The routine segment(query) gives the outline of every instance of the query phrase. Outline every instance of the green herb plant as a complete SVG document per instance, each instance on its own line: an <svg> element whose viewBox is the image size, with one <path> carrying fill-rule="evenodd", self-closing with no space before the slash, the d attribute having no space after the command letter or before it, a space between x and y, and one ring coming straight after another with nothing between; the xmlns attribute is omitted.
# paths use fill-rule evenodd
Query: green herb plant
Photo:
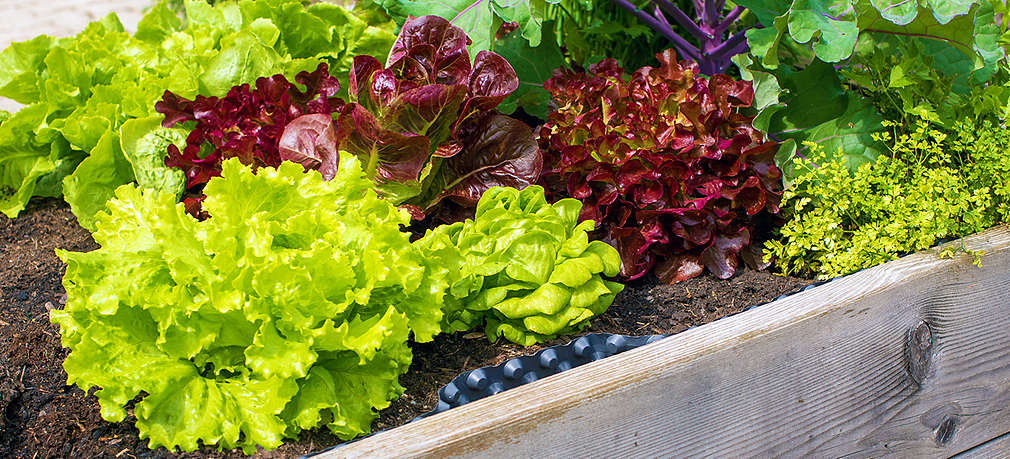
<svg viewBox="0 0 1010 459"><path fill-rule="evenodd" d="M946 238L961 237L1010 220L1010 131L987 119L978 124L968 118L954 123L952 132L920 119L909 129L891 122L883 124L895 131L875 134L875 139L888 146L887 154L851 170L841 156L828 157L821 145L808 142L809 156L793 160L799 173L792 188L785 191L782 211L791 219L781 228L779 238L766 243L765 260L774 260L779 269L786 274L814 275L820 278L830 278L889 261L908 253L925 249Z"/></svg>

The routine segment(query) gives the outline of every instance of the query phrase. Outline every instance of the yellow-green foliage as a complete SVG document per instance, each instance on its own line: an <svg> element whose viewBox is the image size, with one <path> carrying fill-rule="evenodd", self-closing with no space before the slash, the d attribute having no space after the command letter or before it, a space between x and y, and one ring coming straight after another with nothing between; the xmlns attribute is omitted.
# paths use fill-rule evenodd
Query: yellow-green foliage
<svg viewBox="0 0 1010 459"><path fill-rule="evenodd" d="M969 121L958 122L951 133L919 121L903 134L881 134L878 139L889 146L890 152L850 173L841 159L829 160L820 146L811 143L808 158L796 158L796 167L808 169L784 195L782 210L790 219L780 230L779 238L766 243L765 259L775 259L780 270L788 274L815 275L819 278L829 278L849 273L897 258L905 254L930 247L942 239L967 235L1010 220L1010 132L987 121L977 125Z"/></svg>

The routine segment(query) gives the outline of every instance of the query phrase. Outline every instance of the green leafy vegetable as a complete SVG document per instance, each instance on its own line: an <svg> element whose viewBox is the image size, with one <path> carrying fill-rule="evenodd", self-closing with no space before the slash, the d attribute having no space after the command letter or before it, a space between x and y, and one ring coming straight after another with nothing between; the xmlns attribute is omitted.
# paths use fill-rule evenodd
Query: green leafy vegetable
<svg viewBox="0 0 1010 459"><path fill-rule="evenodd" d="M436 2L421 0L377 0L379 4L401 25L409 17L416 17L434 15L450 21L453 25L462 29L471 40L468 50L470 55L474 57L481 51L490 51L494 49L493 42L498 31L503 23L515 23L522 37L534 48L540 45L542 23L544 19L544 10L547 4L555 4L562 0L447 0Z"/></svg>
<svg viewBox="0 0 1010 459"><path fill-rule="evenodd" d="M820 143L828 159L838 154L852 170L881 154L885 147L870 135L881 130L882 112L892 119L904 118L904 111L931 121L958 119L951 114L938 116L938 111L953 111L969 102L964 96L969 87L981 85L991 77L1004 53L997 43L998 32L992 3L981 0L958 0L949 2L852 0L834 3L817 0L741 0L738 4L750 8L765 27L747 32L751 54L733 58L744 78L754 81L758 112L754 127L767 131L772 138L784 142L776 161L784 169L787 184L795 177L790 165L792 155L805 156L806 142ZM872 72L890 72L884 78ZM925 93L932 102L921 103ZM897 106L901 116L896 116L893 107Z"/></svg>
<svg viewBox="0 0 1010 459"><path fill-rule="evenodd" d="M987 121L977 125L970 120L958 122L954 131L944 132L919 119L909 134L878 135L890 148L888 153L851 171L841 158L828 158L817 144L812 144L806 160L796 159L797 167L808 169L797 178L793 188L785 192L782 209L791 219L781 228L780 239L766 242L766 259L775 258L777 267L787 274L815 275L820 278L831 278L898 258L904 254L925 249L945 238L964 236L1010 220L1010 154L1010 132Z"/></svg>
<svg viewBox="0 0 1010 459"><path fill-rule="evenodd" d="M411 364L408 333L425 342L438 332L448 269L430 263L398 228L410 218L376 196L355 157L343 154L337 174L330 182L292 162L275 169L262 166L256 174L233 158L224 162L222 175L207 183L204 208L213 218L197 222L171 194L129 186L119 187L107 213L98 214L94 239L103 247L90 253L57 252L68 267L63 281L69 298L65 310L53 310L50 319L61 327L62 344L72 350L64 363L69 384L102 388L96 392L105 420L121 421L125 415L124 405L139 396L134 409L141 438L149 438L149 446L194 451L201 443L253 452L256 446L272 448L303 430L323 425L345 440L367 432L376 412L404 390L396 380Z"/></svg>
<svg viewBox="0 0 1010 459"><path fill-rule="evenodd" d="M0 95L30 105L2 124L13 123L9 129L0 125L0 210L14 218L32 195L58 196L66 190L65 196L82 226L93 229L93 215L100 211L117 186L136 180L176 194L182 187L162 162L166 141L178 142L176 135L154 134L159 140L136 141L136 124L129 133L120 130L128 120L154 115L154 104L167 89L180 97L221 96L231 87L276 73L292 76L303 70L313 70L322 59L341 77L344 88L353 56L362 53L384 53L393 42L393 23L377 14L357 15L332 4L318 3L305 7L299 0L279 0L224 2L212 6L201 0L186 0L186 26L164 2L156 4L139 23L133 37L126 33L114 13L87 26L78 36L62 38L41 37L11 45L0 54Z"/></svg>
<svg viewBox="0 0 1010 459"><path fill-rule="evenodd" d="M495 52L505 58L514 68L519 81L518 87L496 109L508 115L521 106L526 113L541 119L547 119L550 96L542 84L551 77L554 70L565 65L564 58L552 30L548 28L544 32L544 39L538 47L532 48L527 41L520 36L518 31L512 32L495 43Z"/></svg>
<svg viewBox="0 0 1010 459"><path fill-rule="evenodd" d="M486 335L493 341L499 336L522 345L529 345L583 329L591 318L605 311L624 285L604 280L601 276L616 276L622 262L617 251L604 242L587 240L594 225L592 221L578 222L581 203L573 199L563 199L552 205L547 203L541 186L529 186L520 191L512 188L494 187L486 191L479 201L474 219L438 227L418 242L428 252L428 258L446 266L455 266L452 284L446 297L446 313L443 327L448 331L466 330L484 323Z"/></svg>

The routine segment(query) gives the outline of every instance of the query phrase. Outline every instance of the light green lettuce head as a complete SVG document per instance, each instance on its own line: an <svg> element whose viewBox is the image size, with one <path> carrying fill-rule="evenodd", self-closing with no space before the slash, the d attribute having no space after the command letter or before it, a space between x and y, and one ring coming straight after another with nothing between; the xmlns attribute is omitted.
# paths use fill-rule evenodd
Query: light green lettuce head
<svg viewBox="0 0 1010 459"><path fill-rule="evenodd" d="M89 253L57 252L68 267L63 281L69 299L64 310L53 310L50 320L60 325L63 345L71 351L64 364L69 381L86 390L96 385L103 418L119 422L125 417L124 405L142 395L134 410L141 438L149 438L149 446L192 451L202 444L255 451L256 446L272 448L303 430L325 425L343 440L368 432L373 417L404 390L396 380L411 364L408 334L423 342L439 331L446 269L431 265L398 227L410 218L377 197L353 155L343 155L336 178L328 181L294 163L284 163L279 169L261 168L255 174L233 158L223 163L223 175L208 182L204 208L212 217L200 222L188 215L173 195L129 185L118 188L107 213L99 213L95 238L102 248Z"/></svg>
<svg viewBox="0 0 1010 459"><path fill-rule="evenodd" d="M478 204L475 219L436 228L418 242L442 265L454 267L454 281L446 298L444 329L452 331L465 330L484 323L486 335L493 341L500 335L517 344L529 345L582 330L591 318L604 312L623 288L622 284L604 280L602 276L616 276L620 267L621 259L614 248L601 241L589 242L587 232L595 226L592 221L577 222L582 203L573 199L563 199L552 205L546 202L543 187L531 186L520 191L512 188L494 187L485 192Z"/></svg>

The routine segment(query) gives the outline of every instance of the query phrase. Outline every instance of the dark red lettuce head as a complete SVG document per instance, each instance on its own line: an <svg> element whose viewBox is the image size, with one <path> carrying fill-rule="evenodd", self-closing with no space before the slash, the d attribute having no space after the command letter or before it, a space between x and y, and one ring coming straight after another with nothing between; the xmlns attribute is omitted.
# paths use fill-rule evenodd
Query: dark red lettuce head
<svg viewBox="0 0 1010 459"><path fill-rule="evenodd" d="M557 108L537 134L547 168L541 182L556 198L571 196L584 202L580 219L597 221L596 236L616 247L622 256L622 276L632 280L654 269L661 281L676 282L699 275L705 268L722 279L735 274L742 251L746 260L753 260L750 248L756 223L764 213L777 213L782 190L780 170L773 164L776 143L766 141L741 111L753 102L752 84L719 74L707 79L699 76L697 63L677 60L673 49L656 55L661 66L638 68L627 82L622 77L623 71L612 58L601 61L583 73L560 69L544 84Z"/></svg>
<svg viewBox="0 0 1010 459"><path fill-rule="evenodd" d="M304 115L316 115L326 118L343 107L345 102L335 96L339 89L337 79L329 75L327 65L321 62L314 72L300 72L294 80L304 86L303 90L280 75L256 79L254 89L247 84L234 87L222 98L198 96L192 101L181 98L167 91L154 108L166 117L162 124L166 127L188 122L195 122L195 126L188 136L183 151L171 145L164 163L168 166L182 169L187 179L185 201L190 212L198 215L203 185L212 177L220 175L222 160L236 156L242 163L255 167L266 166L277 167L283 159L279 147L281 136L289 122Z"/></svg>

